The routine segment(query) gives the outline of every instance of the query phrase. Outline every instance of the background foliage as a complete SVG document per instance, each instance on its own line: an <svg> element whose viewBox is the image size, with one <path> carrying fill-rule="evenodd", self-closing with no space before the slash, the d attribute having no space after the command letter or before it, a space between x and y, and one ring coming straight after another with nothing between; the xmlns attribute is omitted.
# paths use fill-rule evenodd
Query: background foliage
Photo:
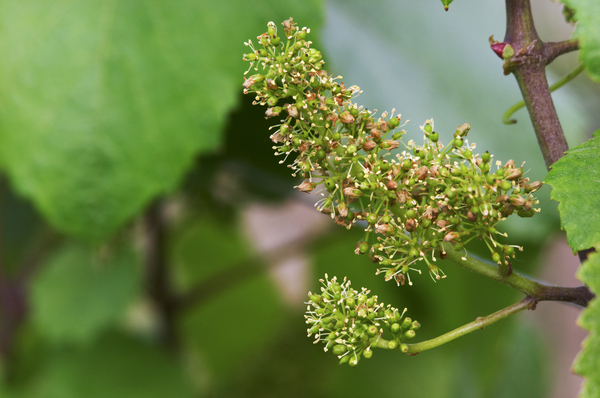
<svg viewBox="0 0 600 398"><path fill-rule="evenodd" d="M329 70L365 90L358 103L384 111L394 107L412 121L407 127L409 138L418 138L420 124L433 117L444 142L464 121L472 124L471 139L503 160L527 161L531 180L543 180L545 167L526 113L518 114L519 124L509 127L500 124L503 111L521 98L515 81L501 74L500 62L488 47L487 36L504 34L504 2L456 1L446 14L438 1L265 1L87 2L6 0L0 3L0 165L2 169L0 277L0 396L6 397L319 396L373 395L422 397L542 397L548 390L547 348L536 327L518 316L436 350L406 359L393 352L378 352L375 361L363 361L359 369L342 368L306 339L300 307L284 303L278 282L268 274L269 261L259 254L240 225L249 202L302 200L292 195L294 181L272 155L265 118L241 95L243 42L264 31L267 21L281 22L291 16L302 26L312 27L311 39L323 47ZM351 253L358 236L334 227L310 242L311 275L345 275L377 292L384 302L407 308L424 325L418 336L427 339L512 303L519 296L507 288L447 265L448 279L434 285L425 275L411 288L399 288L374 277L370 262ZM587 139L597 121L599 98L583 76L554 96L569 143L574 146ZM560 227L547 187L540 192L542 216L510 223L503 228L526 249L514 268L532 274L549 235ZM165 310L156 299L149 267L156 255L167 270L166 289L172 300ZM545 37L543 16L537 29L545 40L562 40L571 35L551 20L549 32L560 37ZM568 57L549 71L551 80L573 68L575 60ZM158 207L166 217L157 236L151 212Z"/></svg>

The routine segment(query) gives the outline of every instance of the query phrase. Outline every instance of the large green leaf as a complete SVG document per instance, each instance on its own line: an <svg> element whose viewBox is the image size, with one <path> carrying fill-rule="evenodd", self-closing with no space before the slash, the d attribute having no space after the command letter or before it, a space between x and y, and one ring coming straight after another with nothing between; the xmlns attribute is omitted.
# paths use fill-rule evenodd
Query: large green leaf
<svg viewBox="0 0 600 398"><path fill-rule="evenodd" d="M182 0L171 2L139 1L114 1L95 2L7 0L0 2L0 155L0 162L20 193L33 200L41 211L58 229L71 234L98 239L106 236L134 215L155 196L173 189L198 153L215 150L221 143L221 131L228 113L236 103L241 93L241 74L245 67L241 54L246 51L243 42L265 30L267 20L281 21L293 15L301 25L319 27L321 16L319 0L282 3L274 0L251 2L240 0L222 2Z"/></svg>
<svg viewBox="0 0 600 398"><path fill-rule="evenodd" d="M600 82L600 25L598 22L600 19L600 3L596 0L560 0L574 12L573 19L578 22L575 37L579 40L580 46L580 50L579 59L586 64L586 70L589 76L596 82Z"/></svg>
<svg viewBox="0 0 600 398"><path fill-rule="evenodd" d="M140 277L137 267L137 256L130 250L119 250L112 253L100 252L78 245L70 245L62 249L45 264L44 268L33 284L31 294L32 318L40 333L54 342L67 343L88 343L101 332L120 321L129 306L135 298L140 288Z"/></svg>
<svg viewBox="0 0 600 398"><path fill-rule="evenodd" d="M582 313L578 321L581 326L591 332L583 344L583 348L576 360L573 366L573 370L577 373L585 377L585 380L581 395L582 398L595 398L600 396L600 301L596 298L591 301L586 309ZM583 282L598 296L600 293L600 253L596 252L589 255L589 259L582 265L577 274L578 278ZM600 250L600 245L595 247Z"/></svg>
<svg viewBox="0 0 600 398"><path fill-rule="evenodd" d="M594 133L594 138L568 151L566 155L554 164L547 176L545 182L554 186L550 198L560 202L558 207L561 218L561 226L567 233L567 241L574 252L592 247L600 241L600 196L600 129Z"/></svg>

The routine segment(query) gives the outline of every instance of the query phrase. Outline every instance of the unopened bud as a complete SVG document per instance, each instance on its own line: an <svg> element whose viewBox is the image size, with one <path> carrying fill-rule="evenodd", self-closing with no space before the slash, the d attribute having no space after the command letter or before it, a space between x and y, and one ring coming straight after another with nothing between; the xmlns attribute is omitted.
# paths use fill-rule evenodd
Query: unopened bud
<svg viewBox="0 0 600 398"><path fill-rule="evenodd" d="M539 181L534 181L526 186L526 191L529 193L534 192L541 188L541 187L543 184Z"/></svg>
<svg viewBox="0 0 600 398"><path fill-rule="evenodd" d="M298 186L298 187L301 192L309 193L313 191L315 187L315 183L309 182L310 181L305 181Z"/></svg>
<svg viewBox="0 0 600 398"><path fill-rule="evenodd" d="M457 129L455 133L455 136L460 137L466 137L471 127L470 126L468 123L465 123L460 126Z"/></svg>
<svg viewBox="0 0 600 398"><path fill-rule="evenodd" d="M354 122L355 118L347 111L343 112L339 115L339 117L341 122L346 124L350 124Z"/></svg>
<svg viewBox="0 0 600 398"><path fill-rule="evenodd" d="M363 144L362 148L366 151L368 152L374 149L377 145L374 141L370 140L368 140Z"/></svg>
<svg viewBox="0 0 600 398"><path fill-rule="evenodd" d="M521 177L522 176L522 172L521 168L510 168L505 172L506 179L511 180L515 180Z"/></svg>
<svg viewBox="0 0 600 398"><path fill-rule="evenodd" d="M357 198L361 196L362 195L362 191L358 189L350 187L347 187L343 189L343 192L344 196L350 197L353 198Z"/></svg>
<svg viewBox="0 0 600 398"><path fill-rule="evenodd" d="M454 232L449 232L449 233L445 235L444 240L445 242L449 242L454 240L460 238L460 234L457 232L456 232L452 231Z"/></svg>
<svg viewBox="0 0 600 398"><path fill-rule="evenodd" d="M389 179L386 184L387 189L391 191L395 191L398 187L398 183L396 181L390 180Z"/></svg>

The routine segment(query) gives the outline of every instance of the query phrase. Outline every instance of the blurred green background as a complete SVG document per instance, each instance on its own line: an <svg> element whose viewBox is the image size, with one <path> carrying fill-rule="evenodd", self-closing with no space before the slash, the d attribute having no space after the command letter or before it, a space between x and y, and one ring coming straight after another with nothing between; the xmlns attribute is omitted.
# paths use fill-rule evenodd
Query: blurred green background
<svg viewBox="0 0 600 398"><path fill-rule="evenodd" d="M292 16L299 25L311 27L311 40L325 51L326 69L365 90L356 102L371 109L396 110L412 122L405 127L409 139L419 139L419 126L432 117L443 142L448 140L457 126L467 121L472 127L469 137L481 151L489 150L500 160L526 161L529 178L542 181L546 172L526 111L519 111L517 126L501 125L502 113L521 98L515 80L502 74L501 62L489 48L487 37L504 38L504 1L456 0L446 13L440 1L274 1L41 1L5 0L0 3L0 341L0 397L324 397L370 396L389 397L542 397L549 393L553 356L542 331L522 314L414 358L381 351L355 369L337 365L336 359L306 338L302 300L323 274L348 276L356 287L363 285L423 324L417 339L431 338L517 301L520 294L448 264L443 267L449 278L434 284L426 274L401 289L375 275L371 262L352 253L360 232L337 228L311 208L314 198L294 191L297 183L273 156L264 112L242 96L244 42L264 32L268 21L280 22ZM537 274L538 259L559 229L556 208L545 188L538 193L543 211L534 218L504 222L511 241L525 247L513 265L520 272ZM553 96L571 147L584 141L598 122L599 92L582 76ZM566 40L573 29L562 21L558 4L534 1L534 14L542 40ZM548 68L551 83L576 66L576 56L570 53Z"/></svg>

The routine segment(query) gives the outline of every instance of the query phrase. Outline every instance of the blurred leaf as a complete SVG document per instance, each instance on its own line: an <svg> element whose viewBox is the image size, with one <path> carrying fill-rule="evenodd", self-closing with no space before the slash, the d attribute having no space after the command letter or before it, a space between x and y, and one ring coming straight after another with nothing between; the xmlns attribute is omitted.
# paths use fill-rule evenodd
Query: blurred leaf
<svg viewBox="0 0 600 398"><path fill-rule="evenodd" d="M34 201L43 214L61 231L93 239L104 238L134 215L155 196L173 190L198 153L212 151L221 144L221 133L227 114L235 105L241 91L241 74L245 67L240 55L246 50L243 42L263 31L269 19L280 21L293 15L299 23L318 27L321 17L319 0L281 3L274 0L257 2L237 1L219 2L182 0L175 2L119 2L23 1L11 0L0 2L0 116L0 161L19 192Z"/></svg>
<svg viewBox="0 0 600 398"><path fill-rule="evenodd" d="M203 362L202 368L213 381L220 382L228 378L262 348L265 344L273 339L282 323L283 311L280 300L264 265L252 256L234 223L224 223L209 217L203 217L190 221L176 237L173 252L174 263L182 286L188 290L193 288L195 293L190 299L195 300L181 321L181 328L184 338L194 356Z"/></svg>
<svg viewBox="0 0 600 398"><path fill-rule="evenodd" d="M240 235L237 220L224 220L214 217L202 215L190 220L177 231L173 235L171 239L172 245L172 261L178 282L182 288L187 289L208 278L214 276L227 269L236 266L249 264L251 253L246 241Z"/></svg>
<svg viewBox="0 0 600 398"><path fill-rule="evenodd" d="M140 288L140 276L137 267L137 256L132 251L123 249L107 253L99 252L81 245L72 244L65 247L48 260L40 274L34 281L31 291L32 318L41 333L52 341L60 343L88 343L106 329L120 321Z"/></svg>
<svg viewBox="0 0 600 398"><path fill-rule="evenodd" d="M558 207L561 218L561 226L567 233L567 240L574 253L591 247L600 241L600 214L598 210L600 206L600 129L594 133L594 138L577 147L570 150L559 160L554 164L545 181L553 187L551 198L560 202Z"/></svg>
<svg viewBox="0 0 600 398"><path fill-rule="evenodd" d="M579 58L586 66L586 71L591 78L596 82L600 82L600 25L598 22L600 19L600 3L596 0L559 0L563 3L575 13L569 16L571 20L577 21L577 28L575 32L574 37L578 39L580 45Z"/></svg>
<svg viewBox="0 0 600 398"><path fill-rule="evenodd" d="M58 352L49 360L37 379L31 382L27 397L36 398L134 398L193 397L192 388L182 368L157 348L125 336L117 335L105 336L95 345L83 350L70 350Z"/></svg>
<svg viewBox="0 0 600 398"><path fill-rule="evenodd" d="M514 327L511 332L502 338L511 344L505 344L501 352L501 369L495 375L497 384L487 396L492 396L496 398L510 398L517 397L542 398L546 396L548 381L544 366L545 359L544 350L550 348L543 345L539 336L541 331L524 322L525 313L517 316L520 322L514 322Z"/></svg>
<svg viewBox="0 0 600 398"><path fill-rule="evenodd" d="M590 254L587 260L577 272L577 277L590 288L591 291L596 294L596 298L591 301L586 309L585 308L578 320L580 326L589 331L589 335L583 343L583 348L574 363L573 370L577 373L585 377L583 388L580 396L584 398L595 398L600 396L600 303L597 297L600 293L600 253L595 252ZM596 245L596 250L600 249L600 246Z"/></svg>

